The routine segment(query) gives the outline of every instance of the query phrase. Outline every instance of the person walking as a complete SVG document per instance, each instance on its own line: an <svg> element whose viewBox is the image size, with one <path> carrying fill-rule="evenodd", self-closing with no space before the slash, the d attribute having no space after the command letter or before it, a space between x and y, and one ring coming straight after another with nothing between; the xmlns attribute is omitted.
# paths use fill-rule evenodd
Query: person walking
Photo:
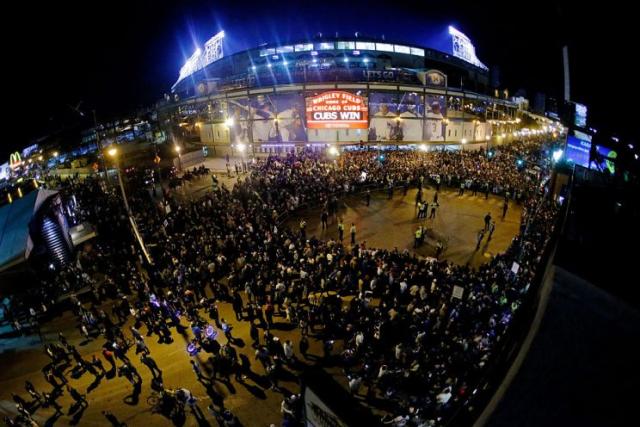
<svg viewBox="0 0 640 427"><path fill-rule="evenodd" d="M321 218L321 222L323 232L327 227L328 223L328 217L329 215L326 209L322 211Z"/></svg>
<svg viewBox="0 0 640 427"><path fill-rule="evenodd" d="M344 224L341 218L338 223L338 227L339 239L342 243L344 236Z"/></svg>
<svg viewBox="0 0 640 427"><path fill-rule="evenodd" d="M210 380L204 376L204 375L201 368L198 363L197 364L195 360L190 360L190 363L193 371L196 376L198 381L204 384L205 383L210 382Z"/></svg>
<svg viewBox="0 0 640 427"><path fill-rule="evenodd" d="M505 198L503 205L502 212L502 219L504 220L505 217L508 209L508 200Z"/></svg>
<svg viewBox="0 0 640 427"><path fill-rule="evenodd" d="M485 229L481 229L478 231L477 238L477 244L475 250L477 251L480 247L482 241L484 237L485 231Z"/></svg>
<svg viewBox="0 0 640 427"><path fill-rule="evenodd" d="M163 377L162 376L162 372L155 361L151 356L147 354L143 354L140 358L141 363L142 363L149 368L154 379Z"/></svg>
<svg viewBox="0 0 640 427"><path fill-rule="evenodd" d="M354 245L355 245L356 241L356 228L355 223L352 223L350 228L351 240L351 244Z"/></svg>
<svg viewBox="0 0 640 427"><path fill-rule="evenodd" d="M370 206L370 202L371 198L370 190L367 190L365 194L365 196L366 206L368 207Z"/></svg>

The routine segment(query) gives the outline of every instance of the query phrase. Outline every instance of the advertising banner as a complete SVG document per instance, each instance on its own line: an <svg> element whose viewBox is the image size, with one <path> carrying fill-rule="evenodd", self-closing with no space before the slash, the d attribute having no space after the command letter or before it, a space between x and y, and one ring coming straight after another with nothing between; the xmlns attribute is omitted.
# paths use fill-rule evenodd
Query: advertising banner
<svg viewBox="0 0 640 427"><path fill-rule="evenodd" d="M306 98L306 113L307 125L309 129L366 129L368 125L368 107L366 97L360 96L349 92L333 90L325 92L313 97Z"/></svg>
<svg viewBox="0 0 640 427"><path fill-rule="evenodd" d="M368 134L369 141L417 141L422 140L422 119L424 115L424 99L422 95L414 92L393 93L385 92L374 92L370 94L370 101L371 117Z"/></svg>

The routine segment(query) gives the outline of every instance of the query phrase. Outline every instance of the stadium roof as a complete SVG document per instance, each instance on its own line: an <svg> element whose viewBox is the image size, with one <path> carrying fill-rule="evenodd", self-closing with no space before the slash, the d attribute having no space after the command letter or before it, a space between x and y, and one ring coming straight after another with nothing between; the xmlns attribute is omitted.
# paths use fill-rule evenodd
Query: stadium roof
<svg viewBox="0 0 640 427"><path fill-rule="evenodd" d="M56 191L46 190L41 189L38 191L34 191L16 200L12 203L4 206L0 208L0 273L18 264L28 258L33 247L33 243L29 234L29 224L34 214L46 199L50 196L57 193Z"/></svg>

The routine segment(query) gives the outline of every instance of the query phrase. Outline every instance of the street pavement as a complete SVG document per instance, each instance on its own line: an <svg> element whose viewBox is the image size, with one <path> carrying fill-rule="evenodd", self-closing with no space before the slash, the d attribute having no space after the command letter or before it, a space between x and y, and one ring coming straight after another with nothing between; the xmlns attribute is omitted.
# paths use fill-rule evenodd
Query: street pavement
<svg viewBox="0 0 640 427"><path fill-rule="evenodd" d="M502 219L503 197L490 196L485 200L484 194L473 195L467 190L463 196L458 196L458 190L440 189L438 202L439 206L435 219L418 220L415 205L416 189L409 190L408 194L404 197L401 190L396 189L392 199L388 200L386 191L382 190L371 193L370 207L366 206L364 195L351 196L340 201L340 215L345 226L344 243L350 243L349 231L352 221L357 226L356 243L366 242L366 247L408 250L422 256L435 256L437 240L444 241L447 248L440 257L461 265L469 264L476 267L491 260L494 256L506 250L519 229L522 207L514 202L510 202L506 217ZM297 230L302 216L307 222L307 237L315 236L322 239L338 239L337 218L330 218L327 230L321 230L321 208L317 207L304 210L300 215L288 218L287 225ZM477 232L484 227L484 217L489 212L496 223L496 228L490 242L485 235L479 250L475 250L477 242ZM419 248L414 248L414 234L420 224L428 229L426 241ZM423 193L423 199L431 203L435 190L427 187Z"/></svg>

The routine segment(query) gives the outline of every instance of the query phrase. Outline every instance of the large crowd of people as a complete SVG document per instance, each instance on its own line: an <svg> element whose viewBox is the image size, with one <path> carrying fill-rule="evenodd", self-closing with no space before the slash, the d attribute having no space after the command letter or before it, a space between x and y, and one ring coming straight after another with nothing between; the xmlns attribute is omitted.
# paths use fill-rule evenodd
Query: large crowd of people
<svg viewBox="0 0 640 427"><path fill-rule="evenodd" d="M190 367L213 401L206 409L224 425L235 425L239 422L212 388L212 383L252 380L278 393L282 378L310 363L343 367L345 385L352 394L390 415L384 421L394 425L428 426L444 424L475 390L531 286L554 225L555 209L541 185L549 167L540 145L522 142L487 151L440 152L388 151L355 151L336 156L310 152L266 157L251 164L249 172L230 189L220 186L197 200L184 200L165 195L160 201L143 188L131 188L129 201L154 263L147 264L129 230L129 222L117 191L96 179L60 183L62 190L76 195L83 218L97 225L99 237L73 264L46 282L30 305L39 310L56 305L62 294L70 294L70 305L87 340L100 336L105 342L102 358L112 368L107 372L99 356L87 361L63 335L46 349L52 361L42 372L53 391L29 393L57 410L56 397L67 391L80 408L90 402L70 385L67 376L88 373L97 377L119 374L128 380L136 397L142 388L141 364L152 373L151 387L158 392L157 410L177 423L190 413L199 420L206 418L192 392L183 387L169 389L163 384L161 363L156 362L144 340L151 336L170 346L176 333L189 339L188 353L206 355L202 364L194 359ZM308 205L322 206L329 216L338 216L340 198L351 193L399 186L440 190L440 185L499 196L523 204L521 227L507 251L477 269L419 257L406 250L371 248L356 241L354 228L350 245L340 240L322 240L282 225L281 216ZM248 322L259 369L234 347L233 323ZM285 396L282 405L283 425L302 425L301 399L295 394ZM300 330L298 343L278 339L274 317ZM33 422L25 400L14 396L21 415L7 422L12 426ZM306 359L310 339L322 342L323 357ZM219 304L231 304L236 318L221 318ZM113 425L121 425L113 413L103 413ZM75 373L58 368L73 360ZM111 300L111 311L103 308ZM517 275L511 268L518 263Z"/></svg>

